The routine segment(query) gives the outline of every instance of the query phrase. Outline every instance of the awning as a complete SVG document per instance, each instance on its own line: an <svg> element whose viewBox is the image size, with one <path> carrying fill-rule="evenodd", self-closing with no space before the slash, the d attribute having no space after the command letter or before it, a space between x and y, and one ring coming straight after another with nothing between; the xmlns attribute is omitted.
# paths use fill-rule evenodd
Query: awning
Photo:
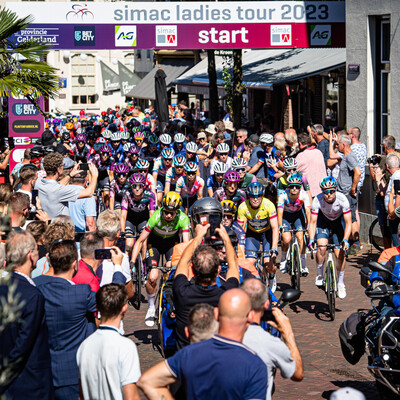
<svg viewBox="0 0 400 400"><path fill-rule="evenodd" d="M193 66L194 62L193 60L185 59L176 59L170 61L169 64L167 60L162 64L153 68L140 82L140 83L131 90L126 96L131 97L138 99L144 99L155 100L155 74L157 70L161 67L167 75L166 79L167 89L170 89L173 85L173 81L191 67Z"/></svg>
<svg viewBox="0 0 400 400"><path fill-rule="evenodd" d="M343 66L346 62L346 48L314 48L316 49L253 50L243 53L242 61L243 67L243 83L248 88L273 90L273 86L279 84L292 81L311 76ZM209 82L208 77L208 62L206 58L175 80L174 83L178 85L178 91L187 91L192 86L203 87L208 86ZM223 86L222 76L223 58L216 55L217 83L219 86Z"/></svg>

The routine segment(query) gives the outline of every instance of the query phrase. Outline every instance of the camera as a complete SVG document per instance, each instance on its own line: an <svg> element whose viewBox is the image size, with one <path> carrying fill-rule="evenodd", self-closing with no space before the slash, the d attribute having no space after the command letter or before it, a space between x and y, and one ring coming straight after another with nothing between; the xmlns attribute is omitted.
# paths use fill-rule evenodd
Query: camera
<svg viewBox="0 0 400 400"><path fill-rule="evenodd" d="M367 163L370 164L375 165L379 165L381 161L382 158L383 157L378 155L374 155L372 156L367 159Z"/></svg>

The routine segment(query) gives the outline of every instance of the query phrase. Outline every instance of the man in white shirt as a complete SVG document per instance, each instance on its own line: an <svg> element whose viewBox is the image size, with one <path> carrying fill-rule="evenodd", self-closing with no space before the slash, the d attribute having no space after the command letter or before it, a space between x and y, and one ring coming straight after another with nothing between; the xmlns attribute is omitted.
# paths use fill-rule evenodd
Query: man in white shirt
<svg viewBox="0 0 400 400"><path fill-rule="evenodd" d="M96 295L97 307L101 315L101 322L98 330L88 337L80 346L77 353L77 361L79 369L80 385L80 399L95 399L136 400L140 399L136 385L141 375L139 358L136 346L133 341L120 335L119 327L127 310L128 295L124 285L112 283L100 288Z"/></svg>

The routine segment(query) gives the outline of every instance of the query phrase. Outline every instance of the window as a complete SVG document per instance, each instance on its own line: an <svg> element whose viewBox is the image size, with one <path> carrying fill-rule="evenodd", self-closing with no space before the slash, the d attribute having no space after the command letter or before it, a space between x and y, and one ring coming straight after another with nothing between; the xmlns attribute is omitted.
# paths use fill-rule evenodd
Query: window
<svg viewBox="0 0 400 400"><path fill-rule="evenodd" d="M151 50L147 50L147 60L150 60L151 58Z"/></svg>
<svg viewBox="0 0 400 400"><path fill-rule="evenodd" d="M139 60L141 60L141 50L136 50L136 58Z"/></svg>
<svg viewBox="0 0 400 400"><path fill-rule="evenodd" d="M81 55L73 55L71 64L72 72L71 82L72 98L72 103L77 105L82 104L96 104L95 72L95 57L92 55L86 55L86 59L82 60Z"/></svg>
<svg viewBox="0 0 400 400"><path fill-rule="evenodd" d="M129 53L124 56L124 64L127 68L133 72L134 71L134 67L135 61L134 53Z"/></svg>

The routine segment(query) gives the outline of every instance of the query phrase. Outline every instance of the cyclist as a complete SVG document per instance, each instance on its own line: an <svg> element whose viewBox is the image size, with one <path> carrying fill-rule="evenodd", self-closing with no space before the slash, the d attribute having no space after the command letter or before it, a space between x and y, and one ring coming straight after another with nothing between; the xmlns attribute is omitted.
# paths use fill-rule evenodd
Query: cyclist
<svg viewBox="0 0 400 400"><path fill-rule="evenodd" d="M138 255L143 244L147 239L147 257L146 262L148 273L148 279L146 285L146 290L149 306L145 320L147 326L154 326L155 308L154 302L159 274L159 270L150 268L158 266L161 254L164 254L169 267L174 245L180 241L179 234L182 233L182 242L187 242L190 237L190 222L188 216L183 213L180 209L182 202L181 196L175 192L170 192L163 197L161 208L156 211L150 218L143 231L134 246L132 254L132 262L135 262Z"/></svg>
<svg viewBox="0 0 400 400"><path fill-rule="evenodd" d="M86 135L81 133L82 134L77 134L76 139L76 143L71 146L71 149L73 153L73 157L76 162L87 163L90 157L90 148L91 147L86 144L86 139L87 141Z"/></svg>
<svg viewBox="0 0 400 400"><path fill-rule="evenodd" d="M247 199L246 194L242 189L238 189L238 183L240 179L239 174L232 170L226 172L224 178L224 186L219 188L215 191L213 196L216 200L220 202L224 200L231 200L235 203L236 207L240 207L238 206Z"/></svg>
<svg viewBox="0 0 400 400"><path fill-rule="evenodd" d="M122 144L124 148L124 153L125 151L125 145L127 144L131 144L130 141L130 133L126 130L125 130L121 132L121 144Z"/></svg>
<svg viewBox="0 0 400 400"><path fill-rule="evenodd" d="M183 156L179 156L179 155L174 157L173 161L173 165L172 167L168 169L166 176L164 192L164 194L167 194L170 190L175 191L177 182L180 177L184 176L184 166L186 163L186 158Z"/></svg>
<svg viewBox="0 0 400 400"><path fill-rule="evenodd" d="M199 162L199 160L197 154L197 144L194 142L190 142L186 144L186 149L185 153L187 161L191 161L196 163L197 165ZM198 169L198 176L199 174L200 173Z"/></svg>
<svg viewBox="0 0 400 400"><path fill-rule="evenodd" d="M174 136L174 141L173 148L175 152L176 156L185 156L185 136L181 133L176 133Z"/></svg>
<svg viewBox="0 0 400 400"><path fill-rule="evenodd" d="M195 162L187 162L184 167L185 175L181 176L178 180L176 184L176 192L182 196L183 200L183 206L187 215L190 212L192 205L199 199L203 198L204 181L201 177L197 176L198 166Z"/></svg>
<svg viewBox="0 0 400 400"><path fill-rule="evenodd" d="M137 145L132 144L129 149L127 153L124 154L126 154L125 159L125 163L128 167L132 171L135 167L139 159L139 151L136 146Z"/></svg>
<svg viewBox="0 0 400 400"><path fill-rule="evenodd" d="M213 159L210 164L210 175L214 174L214 168L217 161L219 161L227 165L227 169L228 171L231 167L232 163L232 158L228 156L230 148L229 148L228 144L224 143L219 143L216 149L217 153L217 159Z"/></svg>
<svg viewBox="0 0 400 400"><path fill-rule="evenodd" d="M124 196L126 192L130 190L130 186L128 182L127 182L129 170L128 166L125 164L117 164L114 169L114 179L110 183L109 187L110 205L111 210L117 209L121 209L121 203Z"/></svg>
<svg viewBox="0 0 400 400"><path fill-rule="evenodd" d="M157 185L157 203L160 204L163 195L166 175L166 173L172 164L172 160L175 154L173 150L169 148L165 148L161 153L161 156L154 161L153 172L153 178Z"/></svg>
<svg viewBox="0 0 400 400"><path fill-rule="evenodd" d="M148 173L149 169L149 162L145 160L141 160L139 159L136 164L135 167L135 171L144 176L145 180L145 190L151 191L154 195L155 199L157 199L156 194L156 185L154 179L152 175Z"/></svg>
<svg viewBox="0 0 400 400"><path fill-rule="evenodd" d="M214 193L218 188L222 187L224 180L224 175L227 171L227 166L226 164L219 161L217 161L214 166L214 174L208 177L206 182L208 195L209 197L213 197Z"/></svg>
<svg viewBox="0 0 400 400"><path fill-rule="evenodd" d="M126 252L130 253L133 247L134 241L133 235L137 232L141 233L145 225L154 212L155 210L155 198L153 194L145 189L145 179L141 174L135 173L129 178L129 189L125 191L121 203L121 232L125 232L126 242Z"/></svg>
<svg viewBox="0 0 400 400"><path fill-rule="evenodd" d="M147 138L148 145L141 150L140 154L140 158L148 161L150 165L149 167L152 171L154 163L154 160L160 156L161 152L157 149L158 139L156 135L152 134Z"/></svg>
<svg viewBox="0 0 400 400"><path fill-rule="evenodd" d="M139 152L147 146L143 146L144 144L144 140L145 136L143 132L139 130L141 129L139 128L134 128L134 139L135 144L139 151ZM136 130L138 131L135 132L135 129Z"/></svg>
<svg viewBox="0 0 400 400"><path fill-rule="evenodd" d="M109 185L109 177L110 171L113 171L115 162L111 155L111 151L109 145L103 145L100 149L100 153L92 155L92 161L94 165L95 165L99 172L98 181L98 187L101 189L107 189L108 191Z"/></svg>
<svg viewBox="0 0 400 400"><path fill-rule="evenodd" d="M242 158L234 158L232 162L232 169L235 171L239 174L240 180L238 183L238 188L243 190L245 191L250 183L257 182L256 176L247 172L246 171L247 165L248 165L247 161Z"/></svg>
<svg viewBox="0 0 400 400"><path fill-rule="evenodd" d="M311 208L311 218L309 228L309 248L315 248L315 238L318 245L327 245L330 234L332 234L333 243L338 247L334 250L335 255L339 262L337 267L338 273L338 296L341 300L346 297L346 291L344 281L345 259L343 250L347 250L349 246L348 240L351 233L351 212L349 202L344 194L337 192L337 180L330 176L323 179L320 184L322 192L314 198ZM323 266L326 254L326 247L318 247L316 256L317 268L316 286L323 286Z"/></svg>
<svg viewBox="0 0 400 400"><path fill-rule="evenodd" d="M291 233L285 231L293 229L300 230L296 234L298 240L301 256L301 271L303 276L307 276L309 272L306 266L306 247L304 241L304 231L309 224L310 218L310 203L308 194L302 190L303 178L301 174L291 174L287 179L287 186L289 187L278 196L277 211L279 229L282 233L282 243L281 241L282 257L280 267L282 273L287 272L286 265L286 256L288 247L291 240ZM305 220L304 213L307 215Z"/></svg>
<svg viewBox="0 0 400 400"><path fill-rule="evenodd" d="M264 258L264 267L269 274L269 287L273 293L276 289L276 280L275 276L276 268L273 261L276 257L278 253L277 249L279 234L278 222L276 216L276 210L274 205L270 200L263 198L264 188L261 183L257 182L249 185L247 191L249 198L239 206L237 221L246 232L245 251L246 257L255 267L258 256L256 252L258 251L261 244Z"/></svg>
<svg viewBox="0 0 400 400"><path fill-rule="evenodd" d="M158 142L160 152L165 149L171 147L171 144L172 140L170 135L168 134L162 134L159 138L159 144Z"/></svg>
<svg viewBox="0 0 400 400"><path fill-rule="evenodd" d="M111 154L114 159L117 163L123 162L124 158L123 149L123 147L121 143L121 133L116 131L111 133L110 138L110 142L109 146L111 151Z"/></svg>
<svg viewBox="0 0 400 400"><path fill-rule="evenodd" d="M67 149L69 155L72 156L73 156L74 153L73 152L71 142L71 135L69 131L68 130L64 130L61 135L61 142L63 146Z"/></svg>

